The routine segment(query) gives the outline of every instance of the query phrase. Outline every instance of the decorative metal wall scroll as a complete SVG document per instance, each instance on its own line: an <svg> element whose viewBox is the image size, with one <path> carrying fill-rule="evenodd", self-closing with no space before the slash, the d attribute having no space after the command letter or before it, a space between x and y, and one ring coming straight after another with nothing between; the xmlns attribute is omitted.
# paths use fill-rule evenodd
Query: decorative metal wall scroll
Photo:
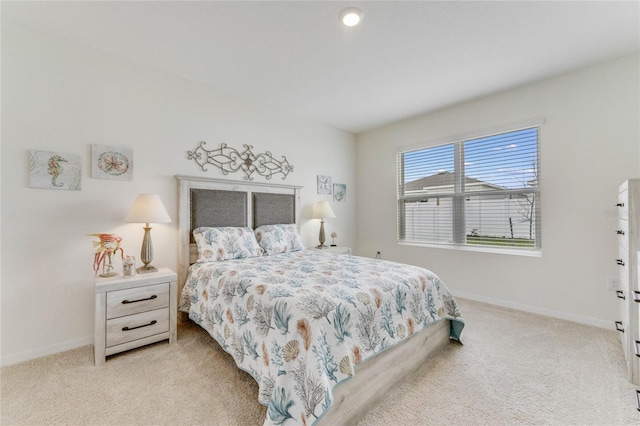
<svg viewBox="0 0 640 426"><path fill-rule="evenodd" d="M276 160L269 151L256 155L251 151L254 146L243 144L244 150L241 152L222 143L219 149L212 150L208 150L203 146L207 143L202 141L197 148L192 151L188 151L188 160L192 159L200 166L203 171L207 171L207 165L212 165L219 168L224 175L241 170L247 175L243 178L249 180L253 180L252 173L256 173L269 179L275 174L281 173L283 181L289 173L293 171L293 165L289 164L285 156L283 156L281 161Z"/></svg>

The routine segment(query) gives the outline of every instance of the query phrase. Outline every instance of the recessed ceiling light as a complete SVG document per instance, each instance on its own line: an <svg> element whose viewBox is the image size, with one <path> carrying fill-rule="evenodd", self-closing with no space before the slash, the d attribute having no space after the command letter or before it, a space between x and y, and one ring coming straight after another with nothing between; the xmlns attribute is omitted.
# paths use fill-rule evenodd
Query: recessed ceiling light
<svg viewBox="0 0 640 426"><path fill-rule="evenodd" d="M343 10L340 14L340 19L344 25L351 27L357 25L361 21L362 17L362 12L359 8L355 7L350 7Z"/></svg>

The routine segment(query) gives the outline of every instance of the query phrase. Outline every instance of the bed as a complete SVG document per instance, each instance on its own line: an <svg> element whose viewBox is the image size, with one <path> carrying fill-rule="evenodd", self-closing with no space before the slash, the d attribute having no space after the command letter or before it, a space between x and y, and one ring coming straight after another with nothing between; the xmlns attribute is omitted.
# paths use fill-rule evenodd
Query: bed
<svg viewBox="0 0 640 426"><path fill-rule="evenodd" d="M179 283L183 285L179 309L207 331L234 359L237 366L251 375L259 385L258 401L268 407L265 424L352 424L423 362L452 340L459 340L464 324L457 305L449 291L436 275L425 269L388 261L303 249L295 224L299 214L301 187L177 176L179 184Z"/></svg>

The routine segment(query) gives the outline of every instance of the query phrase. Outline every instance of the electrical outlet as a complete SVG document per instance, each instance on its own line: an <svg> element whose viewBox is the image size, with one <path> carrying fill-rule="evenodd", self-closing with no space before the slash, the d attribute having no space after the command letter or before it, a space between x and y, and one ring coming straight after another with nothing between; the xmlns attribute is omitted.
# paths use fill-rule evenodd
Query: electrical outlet
<svg viewBox="0 0 640 426"><path fill-rule="evenodd" d="M607 280L607 289L613 291L619 290L619 279L615 277L608 277Z"/></svg>
<svg viewBox="0 0 640 426"><path fill-rule="evenodd" d="M378 250L375 257L376 259L380 259L381 257L381 251Z"/></svg>

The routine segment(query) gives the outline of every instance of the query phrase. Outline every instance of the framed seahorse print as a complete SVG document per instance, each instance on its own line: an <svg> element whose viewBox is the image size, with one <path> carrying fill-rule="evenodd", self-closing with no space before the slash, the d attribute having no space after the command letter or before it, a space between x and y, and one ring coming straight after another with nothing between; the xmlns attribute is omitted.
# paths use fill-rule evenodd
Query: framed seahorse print
<svg viewBox="0 0 640 426"><path fill-rule="evenodd" d="M33 188L39 188L63 190L81 190L81 158L79 155L57 152L29 150L29 186Z"/></svg>
<svg viewBox="0 0 640 426"><path fill-rule="evenodd" d="M91 177L96 178L131 181L133 178L133 150L128 148L102 145L92 145L92 172Z"/></svg>

